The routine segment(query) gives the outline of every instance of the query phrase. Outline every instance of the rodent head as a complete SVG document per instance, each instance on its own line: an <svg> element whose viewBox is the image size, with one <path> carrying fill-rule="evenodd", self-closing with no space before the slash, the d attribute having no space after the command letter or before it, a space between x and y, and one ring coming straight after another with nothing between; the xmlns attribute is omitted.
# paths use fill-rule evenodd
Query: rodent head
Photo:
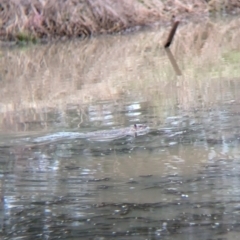
<svg viewBox="0 0 240 240"><path fill-rule="evenodd" d="M143 124L134 124L134 130L136 131L140 131L145 129L148 128L147 125Z"/></svg>

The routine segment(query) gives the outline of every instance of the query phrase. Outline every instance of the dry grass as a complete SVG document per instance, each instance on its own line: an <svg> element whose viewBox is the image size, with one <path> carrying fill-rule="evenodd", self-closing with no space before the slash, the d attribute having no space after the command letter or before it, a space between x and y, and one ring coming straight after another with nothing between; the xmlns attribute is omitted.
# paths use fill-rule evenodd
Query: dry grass
<svg viewBox="0 0 240 240"><path fill-rule="evenodd" d="M163 1L159 0L100 0L96 1L90 0L68 0L64 1L48 0L1 0L0 5L0 40L9 40L32 41L40 39L63 37L87 37L93 34L106 33L112 33L117 32L137 26L145 26L157 22L165 23L170 21L173 14L182 19L192 17L195 19L202 18L207 15L209 11L224 10L230 12L239 10L239 1L235 0L224 1L224 0L207 1L203 0L167 0Z"/></svg>

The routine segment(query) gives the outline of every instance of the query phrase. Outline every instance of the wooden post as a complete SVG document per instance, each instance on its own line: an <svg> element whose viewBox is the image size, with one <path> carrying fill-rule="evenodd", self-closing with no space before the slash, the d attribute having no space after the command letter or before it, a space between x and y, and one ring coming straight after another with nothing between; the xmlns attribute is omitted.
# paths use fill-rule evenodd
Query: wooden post
<svg viewBox="0 0 240 240"><path fill-rule="evenodd" d="M170 47L171 44L173 40L174 36L176 32L176 30L180 21L175 21L172 26L172 28L169 34L166 42L164 46L166 48Z"/></svg>

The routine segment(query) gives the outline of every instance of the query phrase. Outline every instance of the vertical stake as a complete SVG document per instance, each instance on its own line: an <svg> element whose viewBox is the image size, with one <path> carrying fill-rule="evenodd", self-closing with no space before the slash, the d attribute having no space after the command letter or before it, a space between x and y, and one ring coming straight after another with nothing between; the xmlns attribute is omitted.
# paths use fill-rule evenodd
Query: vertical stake
<svg viewBox="0 0 240 240"><path fill-rule="evenodd" d="M176 30L180 21L174 21L173 25L172 26L171 30L169 34L166 42L164 46L166 48L170 47L171 44L173 40L174 36L176 32Z"/></svg>

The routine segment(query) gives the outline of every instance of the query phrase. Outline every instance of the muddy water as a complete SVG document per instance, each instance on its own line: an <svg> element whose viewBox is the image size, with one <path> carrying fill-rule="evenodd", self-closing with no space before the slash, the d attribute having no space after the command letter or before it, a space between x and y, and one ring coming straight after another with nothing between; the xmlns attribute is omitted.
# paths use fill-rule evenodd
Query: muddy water
<svg viewBox="0 0 240 240"><path fill-rule="evenodd" d="M142 32L134 35L104 37L83 42L76 41L58 44L7 49L2 49L1 58L1 102L0 143L1 209L0 222L2 239L183 239L238 239L240 228L240 193L239 189L240 151L239 105L240 87L239 57L240 50L238 32L232 30L238 24L237 20L226 23L209 23L202 28L198 25L188 25L180 29L172 48L173 60L169 61L169 54L164 51L159 42L165 35L165 31ZM93 131L104 130L121 129L137 123L149 125L149 130L140 135L111 138L99 141L85 137L77 138L71 137L80 134L87 137ZM59 133L65 133L60 140L48 136L58 136ZM48 141L36 142L36 139L48 139ZM72 133L69 138L66 133Z"/></svg>

